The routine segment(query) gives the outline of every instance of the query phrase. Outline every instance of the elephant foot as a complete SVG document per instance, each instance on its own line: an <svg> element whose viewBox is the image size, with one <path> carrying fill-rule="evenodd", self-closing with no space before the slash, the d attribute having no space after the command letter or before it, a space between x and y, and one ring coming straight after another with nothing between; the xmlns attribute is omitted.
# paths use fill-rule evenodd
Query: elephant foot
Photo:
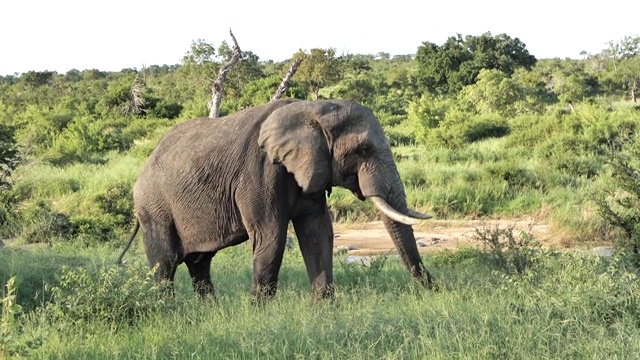
<svg viewBox="0 0 640 360"><path fill-rule="evenodd" d="M254 305L261 306L265 305L266 303L274 297L277 291L277 285L273 284L269 285L263 285L254 287L252 291L252 302Z"/></svg>
<svg viewBox="0 0 640 360"><path fill-rule="evenodd" d="M216 295L215 289L212 283L209 281L201 280L203 281L194 281L192 282L195 293L202 299L210 299L217 300Z"/></svg>

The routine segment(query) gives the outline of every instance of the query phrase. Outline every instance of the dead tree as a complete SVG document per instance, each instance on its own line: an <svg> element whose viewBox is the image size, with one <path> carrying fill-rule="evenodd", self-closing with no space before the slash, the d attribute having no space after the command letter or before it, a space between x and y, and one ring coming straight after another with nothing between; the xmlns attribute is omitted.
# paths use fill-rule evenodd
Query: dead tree
<svg viewBox="0 0 640 360"><path fill-rule="evenodd" d="M145 100L143 96L144 80L142 80L139 73L137 73L134 79L131 89L130 89L128 102L122 107L121 112L125 114L129 114L140 115L144 112Z"/></svg>
<svg viewBox="0 0 640 360"><path fill-rule="evenodd" d="M281 98L283 94L287 91L290 81L293 75L294 75L303 59L302 57L298 57L300 58L294 59L290 67L276 91L274 95L271 100L271 102L275 101Z"/></svg>
<svg viewBox="0 0 640 360"><path fill-rule="evenodd" d="M225 79L227 74L236 63L237 63L241 56L241 50L230 28L230 35L234 44L233 49L233 53L229 61L220 68L218 75L212 87L212 95L211 100L208 105L210 111L209 114L209 118L218 118L219 116L220 106L223 93Z"/></svg>

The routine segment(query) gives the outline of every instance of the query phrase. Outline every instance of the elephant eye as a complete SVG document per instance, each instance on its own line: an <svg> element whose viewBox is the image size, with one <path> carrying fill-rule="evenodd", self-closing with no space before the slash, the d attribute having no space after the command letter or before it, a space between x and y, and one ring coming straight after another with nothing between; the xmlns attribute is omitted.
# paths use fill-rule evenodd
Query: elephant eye
<svg viewBox="0 0 640 360"><path fill-rule="evenodd" d="M364 157L368 156L370 152L370 148L367 146L361 146L356 152L357 155L360 156Z"/></svg>

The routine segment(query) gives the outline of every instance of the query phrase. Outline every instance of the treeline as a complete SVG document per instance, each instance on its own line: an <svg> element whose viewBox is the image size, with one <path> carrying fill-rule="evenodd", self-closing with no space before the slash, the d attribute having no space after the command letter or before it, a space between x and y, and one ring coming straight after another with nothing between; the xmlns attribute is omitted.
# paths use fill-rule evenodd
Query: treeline
<svg viewBox="0 0 640 360"><path fill-rule="evenodd" d="M411 116L423 117L429 127L437 127L439 117L420 113L419 106L446 101L447 109L453 105L466 112L496 113L509 117L529 113L541 113L547 105L560 104L569 107L584 101L595 102L601 99L621 99L636 100L637 82L640 72L640 37L628 37L612 43L599 54L586 55L581 60L563 59L536 59L519 39L503 34L495 36L487 33L479 36L452 36L442 45L426 42L419 46L415 55L394 56L384 53L372 55L337 54L335 49L313 49L293 54L292 58L304 58L285 96L299 98L347 98L371 107L385 125L392 125ZM71 70L64 74L47 71L31 71L21 74L0 77L0 124L14 126L18 131L18 141L28 149L27 154L40 154L34 147L43 148L54 146L55 138L69 128L85 122L88 128L96 127L95 122L104 120L118 124L120 118L134 116L161 119L182 119L206 115L212 82L218 69L233 53L226 41L217 48L201 39L193 42L180 64L144 66L140 69L124 69L119 72L104 72L97 69ZM290 62L261 61L252 51L245 51L240 62L232 69L226 81L221 115L269 101ZM121 148L127 145L107 140L100 149Z"/></svg>

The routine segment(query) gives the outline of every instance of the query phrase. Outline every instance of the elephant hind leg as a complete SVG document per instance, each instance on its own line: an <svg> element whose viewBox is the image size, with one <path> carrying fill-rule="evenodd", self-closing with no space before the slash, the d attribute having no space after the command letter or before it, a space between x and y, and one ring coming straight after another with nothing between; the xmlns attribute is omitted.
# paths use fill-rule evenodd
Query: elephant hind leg
<svg viewBox="0 0 640 360"><path fill-rule="evenodd" d="M215 289L211 279L210 270L210 264L215 252L208 252L204 253L196 253L188 255L185 259L185 263L187 266L191 277L194 290L199 296L204 298L208 296L211 296L215 298Z"/></svg>
<svg viewBox="0 0 640 360"><path fill-rule="evenodd" d="M177 267L183 260L181 242L173 222L142 222L141 225L143 233L143 241L148 261L151 267L156 267L155 274L155 279L158 284L166 289L171 294L173 294L173 282Z"/></svg>

